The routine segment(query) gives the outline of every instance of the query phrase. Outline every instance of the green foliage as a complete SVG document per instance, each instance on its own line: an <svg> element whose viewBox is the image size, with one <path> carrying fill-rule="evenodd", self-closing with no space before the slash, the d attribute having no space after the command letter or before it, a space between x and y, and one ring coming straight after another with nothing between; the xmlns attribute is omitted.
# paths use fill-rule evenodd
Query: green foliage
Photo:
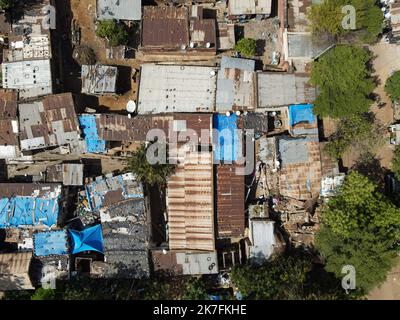
<svg viewBox="0 0 400 320"><path fill-rule="evenodd" d="M375 0L326 0L320 4L316 4L312 5L309 17L311 22L312 28L314 34L327 34L336 38L343 36L355 31L360 31L360 40L369 43L374 42L379 34L382 32L382 28L384 17L382 12L377 5ZM355 8L356 16L356 29L352 30L343 28L342 23L343 19L346 23L346 18L347 12L343 13L342 8L347 5L351 5Z"/></svg>
<svg viewBox="0 0 400 320"><path fill-rule="evenodd" d="M384 281L387 273L393 265L397 252L396 244L400 235L400 209L393 205L391 201L378 191L377 186L367 178L359 173L353 172L346 177L345 182L339 189L335 197L330 199L323 210L323 225L316 238L316 247L326 260L326 270L335 273L339 278L343 265L353 265L356 270L356 276L357 288L366 293L376 285Z"/></svg>
<svg viewBox="0 0 400 320"><path fill-rule="evenodd" d="M35 292L31 297L31 300L55 300L56 298L56 294L54 290L50 289L38 288Z"/></svg>
<svg viewBox="0 0 400 320"><path fill-rule="evenodd" d="M322 254L326 261L326 270L333 273L338 277L343 277L342 270L343 266L350 265L354 266L356 273L356 287L360 292L360 294L366 294L377 285L385 281L387 273L393 267L397 253L392 247L393 242L380 235L376 235L370 232L353 232L350 238L345 238L335 233L328 227L323 227L316 237L316 247Z"/></svg>
<svg viewBox="0 0 400 320"><path fill-rule="evenodd" d="M400 217L400 209L396 207L383 195L377 191L377 185L364 176L357 172L351 172L346 178L345 182L339 189L336 196L329 200L323 212L323 221L326 226L330 227L334 233L344 238L350 238L355 232L368 231L366 232L387 234L387 238L395 239L399 237Z"/></svg>
<svg viewBox="0 0 400 320"><path fill-rule="evenodd" d="M273 260L267 261L263 266L247 265L239 265L234 267L231 274L232 281L238 288L245 299L268 300L301 300L308 299L312 300L321 299L348 299L340 285L340 281L331 274L327 274L323 269L317 268L312 264L311 259L302 252L295 252L289 255L278 256Z"/></svg>
<svg viewBox="0 0 400 320"><path fill-rule="evenodd" d="M16 0L0 0L0 9L5 10L12 8L14 5L14 1Z"/></svg>
<svg viewBox="0 0 400 320"><path fill-rule="evenodd" d="M315 102L314 112L322 117L329 116L333 118L341 118L360 113L367 112L373 101L368 97L376 87L367 68L367 64L371 58L371 53L361 48L344 45L338 46L328 52L317 61L313 62L313 65L310 82L319 87L319 94Z"/></svg>
<svg viewBox="0 0 400 320"><path fill-rule="evenodd" d="M186 286L185 291L182 298L184 300L207 300L208 296L206 286L202 279L194 278L190 280L189 280Z"/></svg>
<svg viewBox="0 0 400 320"><path fill-rule="evenodd" d="M396 146L394 153L394 158L392 162L392 171L394 174L396 178L396 179L400 181L400 146Z"/></svg>
<svg viewBox="0 0 400 320"><path fill-rule="evenodd" d="M398 101L400 98L400 71L397 71L391 75L387 80L385 86L385 91L390 97L393 101Z"/></svg>
<svg viewBox="0 0 400 320"><path fill-rule="evenodd" d="M128 40L128 33L124 24L119 24L114 20L103 20L105 21L100 21L97 25L96 35L100 37L107 39L110 45L110 46L114 47L120 45L125 45Z"/></svg>
<svg viewBox="0 0 400 320"><path fill-rule="evenodd" d="M312 5L309 17L311 22L313 32L318 34L322 33L326 33L333 36L337 36L343 33L342 22L344 15L341 11L342 6L338 4L338 0L327 0L320 4L316 4Z"/></svg>
<svg viewBox="0 0 400 320"><path fill-rule="evenodd" d="M364 152L370 151L380 145L383 142L381 133L377 125L365 115L354 115L341 119L338 125L337 130L330 139L325 148L326 152L333 158L339 159L351 147L361 146Z"/></svg>
<svg viewBox="0 0 400 320"><path fill-rule="evenodd" d="M175 166L167 163L162 163L150 164L147 159L147 153L151 154L151 150L149 149L151 145L147 148L143 143L139 149L134 152L128 160L128 170L132 171L136 175L139 180L144 182L152 186L156 184L161 185L166 184L168 177L174 172ZM159 152L163 152L167 153L167 147L164 145L160 145L159 144L160 148Z"/></svg>
<svg viewBox="0 0 400 320"><path fill-rule="evenodd" d="M256 40L249 38L241 38L237 43L235 47L235 50L241 53L244 57L249 58L253 57L256 53L256 47L257 49Z"/></svg>

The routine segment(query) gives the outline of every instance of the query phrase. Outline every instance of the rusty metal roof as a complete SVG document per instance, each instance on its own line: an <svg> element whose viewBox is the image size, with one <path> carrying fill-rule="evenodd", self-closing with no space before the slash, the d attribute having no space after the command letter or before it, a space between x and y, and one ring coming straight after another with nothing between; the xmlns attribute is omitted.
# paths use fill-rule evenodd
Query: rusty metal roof
<svg viewBox="0 0 400 320"><path fill-rule="evenodd" d="M32 256L32 252L19 252L17 253L10 253L0 254L0 286L1 290L11 290L34 289L30 280L29 275L29 269L31 261Z"/></svg>
<svg viewBox="0 0 400 320"><path fill-rule="evenodd" d="M2 197L8 197L8 198L17 196L34 197L47 197L54 198L58 196L61 191L61 185L54 183L45 183L47 184L41 183L0 183L0 193Z"/></svg>
<svg viewBox="0 0 400 320"><path fill-rule="evenodd" d="M307 17L312 4L312 0L288 0L288 15L287 15L289 30L291 32L305 32L310 31L309 22L308 17Z"/></svg>
<svg viewBox="0 0 400 320"><path fill-rule="evenodd" d="M189 31L188 27L189 23L188 18L188 9L183 7L179 8L175 7L169 7L143 6L143 13L142 38L142 47L156 47L167 48L165 47L180 48L182 45L189 46Z"/></svg>
<svg viewBox="0 0 400 320"><path fill-rule="evenodd" d="M243 235L245 227L245 185L244 176L236 173L237 164L231 164L227 165L217 165L217 210L218 232L218 237L222 238L227 237L238 237Z"/></svg>
<svg viewBox="0 0 400 320"><path fill-rule="evenodd" d="M47 147L63 145L79 140L78 121L75 111L74 101L71 93L63 93L61 94L45 96L42 100L19 105L20 119L19 119L21 131L21 150L27 150L42 149Z"/></svg>
<svg viewBox="0 0 400 320"><path fill-rule="evenodd" d="M18 140L17 136L18 132L17 113L17 92L12 90L0 89L0 146L18 146ZM0 158L2 158L3 154L0 154Z"/></svg>
<svg viewBox="0 0 400 320"><path fill-rule="evenodd" d="M178 164L174 173L168 181L167 198L168 226L169 236L169 246L171 250L196 250L211 251L215 250L214 233L213 181L213 175L212 152L204 152L200 153L191 151L184 147L178 149ZM175 154L174 150L170 153Z"/></svg>
<svg viewBox="0 0 400 320"><path fill-rule="evenodd" d="M280 192L283 196L300 200L306 200L319 195L321 184L321 160L318 140L305 139L301 139L301 144L304 148L306 159L302 159L300 154L297 155L299 161L291 161L286 163L282 163L282 167L280 173ZM294 143L298 143L299 139L290 139L290 142ZM280 147L283 140L279 140ZM287 147L291 147L288 144Z"/></svg>
<svg viewBox="0 0 400 320"><path fill-rule="evenodd" d="M99 138L108 141L148 141L147 134L152 129L160 130L165 133L167 140L171 142L186 142L186 133L192 137L195 132L200 139L203 130L204 135L202 143L207 144L211 141L210 134L212 127L211 114L186 114L179 113L175 114L139 115L130 119L128 116L115 114L96 114L96 122Z"/></svg>

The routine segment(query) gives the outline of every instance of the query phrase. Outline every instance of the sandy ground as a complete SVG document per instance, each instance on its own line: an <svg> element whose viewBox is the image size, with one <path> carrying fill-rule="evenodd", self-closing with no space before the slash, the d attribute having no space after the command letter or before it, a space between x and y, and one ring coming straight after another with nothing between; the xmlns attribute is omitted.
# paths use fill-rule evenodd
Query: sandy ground
<svg viewBox="0 0 400 320"><path fill-rule="evenodd" d="M85 44L92 48L95 52L99 63L123 66L138 70L140 65L140 63L135 59L117 59L109 60L106 56L106 41L96 36L95 32L96 18L96 0L87 0L83 1L77 0L71 0L71 9L73 14L73 18L77 21L81 29L81 44ZM108 96L99 97L99 105L107 108L110 110L126 110L126 105L129 100L137 100L137 82L133 80L130 76L125 74L124 77L124 81L131 81L130 89L124 94L118 97Z"/></svg>
<svg viewBox="0 0 400 320"><path fill-rule="evenodd" d="M387 127L394 122L393 111L391 100L386 94L384 90L384 86L386 81L393 71L400 70L400 59L393 58L400 56L400 47L394 44L386 44L380 43L370 47L370 49L375 56L373 63L373 67L375 71L372 75L377 77L379 85L377 87L374 92L380 96L381 101L385 103L385 107L378 108L377 103L373 104L370 110L375 114L377 120L383 125ZM388 140L377 150L376 155L383 167L390 169L393 156L394 147L389 142L389 131L385 137ZM359 150L351 150L343 156L343 163L345 167L351 168L354 164L360 154Z"/></svg>
<svg viewBox="0 0 400 320"><path fill-rule="evenodd" d="M388 275L386 281L378 288L373 289L369 294L367 298L370 300L400 300L400 258L399 263L394 267Z"/></svg>

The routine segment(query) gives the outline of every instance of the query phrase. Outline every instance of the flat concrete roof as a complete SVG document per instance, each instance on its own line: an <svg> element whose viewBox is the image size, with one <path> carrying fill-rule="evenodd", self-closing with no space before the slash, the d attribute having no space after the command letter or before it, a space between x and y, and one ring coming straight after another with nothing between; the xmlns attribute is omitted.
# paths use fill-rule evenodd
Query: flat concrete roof
<svg viewBox="0 0 400 320"><path fill-rule="evenodd" d="M138 114L164 113L171 112L213 112L215 107L216 87L216 71L214 67L192 66L162 65L151 64L143 64L141 70L139 91L138 110Z"/></svg>
<svg viewBox="0 0 400 320"><path fill-rule="evenodd" d="M141 0L97 0L96 4L97 6L97 16L99 20L115 19L118 20L141 20L142 13L142 9Z"/></svg>
<svg viewBox="0 0 400 320"><path fill-rule="evenodd" d="M30 60L5 63L2 64L2 78L3 88L15 89L19 90L19 97L23 99L52 94L52 82L50 60L46 59L44 60Z"/></svg>

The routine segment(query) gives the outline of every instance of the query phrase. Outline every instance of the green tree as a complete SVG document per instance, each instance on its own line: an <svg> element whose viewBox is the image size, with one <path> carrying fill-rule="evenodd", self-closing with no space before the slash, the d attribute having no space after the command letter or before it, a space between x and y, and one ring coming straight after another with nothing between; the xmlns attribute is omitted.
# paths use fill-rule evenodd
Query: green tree
<svg viewBox="0 0 400 320"><path fill-rule="evenodd" d="M351 172L346 178L345 182L339 189L334 197L328 201L323 210L322 217L323 222L322 227L316 237L316 247L326 260L326 270L340 276L343 265L353 265L356 270L356 278L357 286L363 293L367 293L370 289L384 281L387 273L393 265L397 252L397 244L400 234L400 210L391 201L378 191L377 185L361 174L356 172Z"/></svg>
<svg viewBox="0 0 400 320"><path fill-rule="evenodd" d="M396 179L400 181L400 146L396 146L394 153L394 158L392 162L392 171L394 174L396 178Z"/></svg>
<svg viewBox="0 0 400 320"><path fill-rule="evenodd" d="M45 289L41 287L36 290L31 297L31 300L55 300L56 298L56 294L54 290L50 289Z"/></svg>
<svg viewBox="0 0 400 320"><path fill-rule="evenodd" d="M312 257L306 254L302 251L295 251L288 255L278 256L261 266L248 264L235 266L232 271L231 276L233 284L237 287L245 299L268 300L288 300L345 299L349 298L341 287L340 282L333 274L326 273L324 269L315 266L312 262Z"/></svg>
<svg viewBox="0 0 400 320"><path fill-rule="evenodd" d="M237 43L235 47L235 50L241 53L244 57L249 58L253 57L256 53L257 43L256 45L256 40L249 38L241 38Z"/></svg>
<svg viewBox="0 0 400 320"><path fill-rule="evenodd" d="M400 98L400 71L395 71L387 80L385 86L385 91L390 97L393 101L398 101Z"/></svg>
<svg viewBox="0 0 400 320"><path fill-rule="evenodd" d="M158 185L162 185L166 184L168 177L175 171L175 166L171 164L165 163L161 163L151 164L148 162L147 153L151 154L151 151L143 144L128 158L128 170L133 172L137 177L141 181L146 183L151 186L158 184ZM167 145L160 145L158 152L162 152L167 153Z"/></svg>
<svg viewBox="0 0 400 320"><path fill-rule="evenodd" d="M376 235L371 232L353 232L351 237L344 238L340 235L336 234L331 228L325 226L321 228L316 237L316 247L321 253L326 260L325 270L334 273L338 278L343 277L342 268L347 265L354 266L356 273L356 288L361 295L366 294L376 286L384 282L388 273L395 263L397 255L397 251L393 249L393 241L381 235Z"/></svg>
<svg viewBox="0 0 400 320"><path fill-rule="evenodd" d="M312 5L309 17L311 22L313 33L318 35L327 34L337 39L357 31L359 40L369 43L374 42L378 36L382 31L384 17L382 12L376 3L376 0L326 0L321 3ZM343 28L342 22L347 22L346 16L348 12L342 12L342 8L347 5L354 6L356 15L355 24L356 29L351 29Z"/></svg>
<svg viewBox="0 0 400 320"><path fill-rule="evenodd" d="M108 40L110 46L114 47L120 45L125 45L128 40L128 33L126 29L125 25L117 23L115 20L103 20L105 21L100 21L97 25L96 35L100 37Z"/></svg>
<svg viewBox="0 0 400 320"><path fill-rule="evenodd" d="M338 124L336 132L330 137L325 149L330 156L337 159L341 158L345 152L351 148L359 148L363 150L363 152L372 152L377 147L381 145L384 140L382 138L382 130L377 122L376 124L366 113L361 115L354 115L341 119Z"/></svg>
<svg viewBox="0 0 400 320"><path fill-rule="evenodd" d="M5 10L10 9L14 6L15 2L15 0L0 0L0 9Z"/></svg>
<svg viewBox="0 0 400 320"><path fill-rule="evenodd" d="M375 87L373 80L370 76L370 72L367 68L367 64L371 58L371 53L361 48L344 45L336 47L328 52L317 61L313 62L313 65L310 83L319 87L319 94L315 102L314 112L322 117L327 116L334 118L341 118L359 113L367 112L373 101L369 97Z"/></svg>
<svg viewBox="0 0 400 320"><path fill-rule="evenodd" d="M357 172L351 172L346 178L344 183L339 189L336 196L329 200L323 211L323 219L324 225L328 226L336 234L344 238L351 237L356 232L388 233L387 236L393 240L399 238L400 216L400 209L393 205L390 200L378 191L378 186L366 177Z"/></svg>
<svg viewBox="0 0 400 320"><path fill-rule="evenodd" d="M187 284L186 283L185 291L182 298L184 300L207 300L208 298L207 289L205 284L202 279L194 278L189 280Z"/></svg>

